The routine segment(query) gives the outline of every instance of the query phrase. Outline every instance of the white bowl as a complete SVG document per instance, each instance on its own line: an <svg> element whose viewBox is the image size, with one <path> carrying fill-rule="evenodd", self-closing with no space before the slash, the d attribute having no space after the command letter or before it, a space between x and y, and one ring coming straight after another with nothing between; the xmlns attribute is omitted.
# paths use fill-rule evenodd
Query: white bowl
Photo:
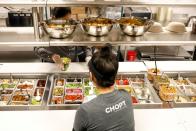
<svg viewBox="0 0 196 131"><path fill-rule="evenodd" d="M159 33L163 31L162 25L160 23L156 22L155 21L153 25L152 25L148 31L154 33Z"/></svg>
<svg viewBox="0 0 196 131"><path fill-rule="evenodd" d="M176 33L182 33L186 32L186 28L184 24L180 22L172 22L167 25L166 30Z"/></svg>

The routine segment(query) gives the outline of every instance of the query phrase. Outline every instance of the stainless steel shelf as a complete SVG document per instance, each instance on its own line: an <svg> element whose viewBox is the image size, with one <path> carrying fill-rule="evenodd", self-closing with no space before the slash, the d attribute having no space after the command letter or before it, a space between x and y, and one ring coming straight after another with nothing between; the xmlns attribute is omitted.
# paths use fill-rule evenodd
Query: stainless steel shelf
<svg viewBox="0 0 196 131"><path fill-rule="evenodd" d="M33 29L32 27L3 27L1 28L0 29L0 46L49 46L49 38L46 36L41 39L36 40L34 36Z"/></svg>
<svg viewBox="0 0 196 131"><path fill-rule="evenodd" d="M26 6L31 7L42 7L46 6L46 0L0 0L0 6L4 7L7 6L25 6L28 7Z"/></svg>
<svg viewBox="0 0 196 131"><path fill-rule="evenodd" d="M194 1L190 1L188 2L184 0L180 1L181 2L174 0L168 0L164 1L158 0L54 0L48 0L48 6L62 6L66 5L67 6L84 6L97 6L101 5L112 6L129 6L127 5L136 6L184 6L196 6L196 2Z"/></svg>
<svg viewBox="0 0 196 131"><path fill-rule="evenodd" d="M186 33L182 34L178 34L170 32L165 31L162 33L152 33L148 32L143 36L135 37L131 37L126 35L121 32L119 28L113 28L113 30L106 36L100 37L96 37L88 35L85 33L79 28L77 28L75 32L69 37L65 39L50 39L50 46L99 46L106 43L110 43L115 46L116 45L136 46L187 46L192 45L190 46L196 45L196 35L190 33L189 28L186 30L188 30Z"/></svg>
<svg viewBox="0 0 196 131"><path fill-rule="evenodd" d="M2 27L4 28L0 28L0 46L8 47L11 46L64 46L100 46L106 43L110 43L114 46L122 45L129 46L192 46L196 45L196 35L190 33L189 28L187 33L182 34L178 34L165 31L166 32L155 34L157 33L153 33L147 32L144 36L136 37L131 37L126 35L121 32L119 28L115 27L113 29L107 36L100 37L96 37L88 35L82 31L79 27L76 30L70 37L63 39L51 39L47 36L45 36L40 39L36 40L33 33L33 28L31 27Z"/></svg>
<svg viewBox="0 0 196 131"><path fill-rule="evenodd" d="M196 1L192 0L189 0L188 2L184 0L179 1L175 0L163 0L165 1L159 0L48 0L46 3L46 0L1 0L0 2L0 6L23 6L38 7L51 6L89 6L127 6L165 6L181 6L186 7L184 6L189 6L193 7L196 6Z"/></svg>

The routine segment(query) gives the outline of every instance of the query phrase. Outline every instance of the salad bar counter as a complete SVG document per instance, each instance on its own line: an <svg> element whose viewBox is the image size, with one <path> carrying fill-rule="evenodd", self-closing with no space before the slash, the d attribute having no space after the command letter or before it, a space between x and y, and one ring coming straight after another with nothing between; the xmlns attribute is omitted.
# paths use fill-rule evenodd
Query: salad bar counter
<svg viewBox="0 0 196 131"><path fill-rule="evenodd" d="M57 110L61 109L65 110L72 109L77 109L80 104L86 102L95 97L99 94L98 90L94 86L92 82L88 79L88 74L70 74L44 75L36 74L32 75L28 74L14 74L12 75L1 75L0 80L0 110ZM170 105L169 107L191 107L196 106L196 76L192 73L166 73L153 76L153 80L149 79L149 75L153 75L148 73L128 74L118 74L115 83L115 89L119 90L124 89L128 91L133 104L134 108L140 108L144 109L153 108L165 108L164 104L166 103Z"/></svg>

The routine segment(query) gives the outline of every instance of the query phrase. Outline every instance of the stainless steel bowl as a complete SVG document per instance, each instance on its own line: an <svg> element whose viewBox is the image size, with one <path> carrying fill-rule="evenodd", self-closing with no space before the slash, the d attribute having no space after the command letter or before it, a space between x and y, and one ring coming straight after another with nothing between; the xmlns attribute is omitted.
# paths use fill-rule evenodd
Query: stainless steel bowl
<svg viewBox="0 0 196 131"><path fill-rule="evenodd" d="M105 18L86 18L88 19L84 19L81 23L81 27L83 30L85 32L90 35L95 36L103 36L108 34L111 30L113 26L114 22L112 20Z"/></svg>
<svg viewBox="0 0 196 131"><path fill-rule="evenodd" d="M72 20L55 20L49 19L51 20L48 20L44 22L41 23L43 24L41 24L45 32L52 38L65 38L72 34L74 31L76 27L77 23L76 21Z"/></svg>
<svg viewBox="0 0 196 131"><path fill-rule="evenodd" d="M145 20L140 18L120 18L122 19L118 20L119 25L123 33L124 33L130 36L140 36L144 34L144 33L148 31L153 24L153 21L149 20ZM133 20L133 19L138 22L134 23L133 21L133 23L129 22L126 23L125 21Z"/></svg>

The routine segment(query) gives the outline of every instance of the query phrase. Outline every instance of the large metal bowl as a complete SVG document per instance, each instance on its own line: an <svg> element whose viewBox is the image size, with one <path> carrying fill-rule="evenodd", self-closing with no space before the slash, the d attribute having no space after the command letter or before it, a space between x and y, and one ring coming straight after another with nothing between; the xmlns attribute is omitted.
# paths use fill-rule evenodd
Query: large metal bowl
<svg viewBox="0 0 196 131"><path fill-rule="evenodd" d="M72 20L55 20L52 19L42 22L42 24L41 24L45 32L52 38L65 38L72 34L74 31L76 27L77 23L76 21Z"/></svg>
<svg viewBox="0 0 196 131"><path fill-rule="evenodd" d="M148 31L149 28L153 25L153 21L149 20L145 20L140 18L129 18L123 17L125 18L122 18L119 20L118 21L120 27L123 33L124 33L130 36L140 36L144 34L144 33Z"/></svg>
<svg viewBox="0 0 196 131"><path fill-rule="evenodd" d="M90 35L95 36L103 36L108 34L111 30L113 26L114 23L115 22L110 19L104 18L87 18L85 19L81 22L81 27L83 30L85 32Z"/></svg>

